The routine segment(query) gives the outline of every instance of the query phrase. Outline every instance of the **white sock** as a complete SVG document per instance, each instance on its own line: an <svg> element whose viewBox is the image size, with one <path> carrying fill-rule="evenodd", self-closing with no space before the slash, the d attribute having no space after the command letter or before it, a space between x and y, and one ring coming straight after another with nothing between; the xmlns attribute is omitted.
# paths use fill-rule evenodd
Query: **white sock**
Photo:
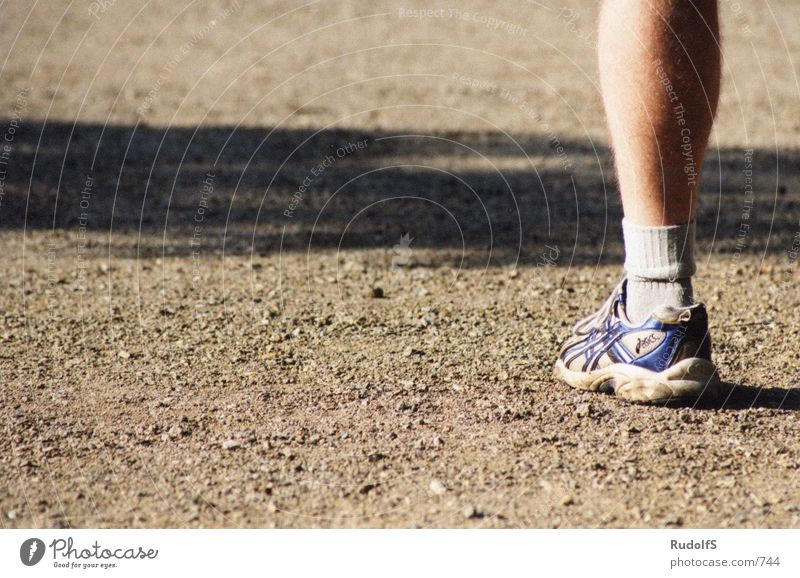
<svg viewBox="0 0 800 578"><path fill-rule="evenodd" d="M694 258L695 225L694 221L681 225L661 227L648 227L630 223L627 219L623 219L623 229L625 248L625 269L627 274L626 303L626 312L630 320L635 323L642 323L659 305L669 305L675 307L689 306L693 303L691 279L696 270Z"/></svg>

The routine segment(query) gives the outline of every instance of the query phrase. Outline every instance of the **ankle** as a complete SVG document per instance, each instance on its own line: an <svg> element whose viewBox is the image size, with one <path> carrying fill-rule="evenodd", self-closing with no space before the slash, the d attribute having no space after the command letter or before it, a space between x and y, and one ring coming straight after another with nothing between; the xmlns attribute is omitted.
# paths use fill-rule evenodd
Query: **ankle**
<svg viewBox="0 0 800 578"><path fill-rule="evenodd" d="M680 225L661 227L650 227L633 224L624 219L623 226L626 256L625 265L628 280L626 294L626 312L632 323L641 323L660 305L679 307L691 305L693 298L691 278L696 269L694 255L695 223L691 222Z"/></svg>
<svg viewBox="0 0 800 578"><path fill-rule="evenodd" d="M639 324L646 320L658 306L666 305L677 308L691 306L693 302L693 291L691 278L685 278L673 280L657 280L629 277L626 284L625 303L625 309L627 316L632 323Z"/></svg>

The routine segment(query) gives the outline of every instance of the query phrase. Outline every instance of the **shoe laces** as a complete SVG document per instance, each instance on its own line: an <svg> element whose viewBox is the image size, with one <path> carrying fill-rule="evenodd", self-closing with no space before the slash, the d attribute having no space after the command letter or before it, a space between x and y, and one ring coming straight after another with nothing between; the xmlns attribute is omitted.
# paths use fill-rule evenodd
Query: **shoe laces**
<svg viewBox="0 0 800 578"><path fill-rule="evenodd" d="M608 319L614 315L615 311L615 305L620 295L623 291L623 286L626 280L622 279L616 286L603 305L595 312L577 322L572 329L573 334L581 336L590 334L596 331L604 329Z"/></svg>

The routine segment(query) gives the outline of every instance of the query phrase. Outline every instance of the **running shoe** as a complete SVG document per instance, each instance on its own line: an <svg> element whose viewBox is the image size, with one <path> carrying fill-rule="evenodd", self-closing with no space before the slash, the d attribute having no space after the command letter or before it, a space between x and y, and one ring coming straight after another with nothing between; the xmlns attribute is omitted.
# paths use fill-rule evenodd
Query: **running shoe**
<svg viewBox="0 0 800 578"><path fill-rule="evenodd" d="M706 307L702 304L678 308L667 306L658 307L644 322L637 325L630 321L625 312L626 281L622 280L600 310L577 323L572 330L573 335L562 348L556 366L556 375L569 385L575 388L612 394L627 401L645 403L692 400L701 397L712 399L719 394L720 383L716 367L711 360L711 345Z"/></svg>

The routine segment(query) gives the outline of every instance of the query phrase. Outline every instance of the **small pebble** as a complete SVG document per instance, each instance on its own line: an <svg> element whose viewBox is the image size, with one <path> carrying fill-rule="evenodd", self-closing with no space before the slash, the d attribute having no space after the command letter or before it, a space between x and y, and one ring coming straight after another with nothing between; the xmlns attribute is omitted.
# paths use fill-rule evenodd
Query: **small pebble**
<svg viewBox="0 0 800 578"><path fill-rule="evenodd" d="M474 506L471 505L466 507L461 511L465 519L479 519L484 517L484 514L480 511Z"/></svg>

